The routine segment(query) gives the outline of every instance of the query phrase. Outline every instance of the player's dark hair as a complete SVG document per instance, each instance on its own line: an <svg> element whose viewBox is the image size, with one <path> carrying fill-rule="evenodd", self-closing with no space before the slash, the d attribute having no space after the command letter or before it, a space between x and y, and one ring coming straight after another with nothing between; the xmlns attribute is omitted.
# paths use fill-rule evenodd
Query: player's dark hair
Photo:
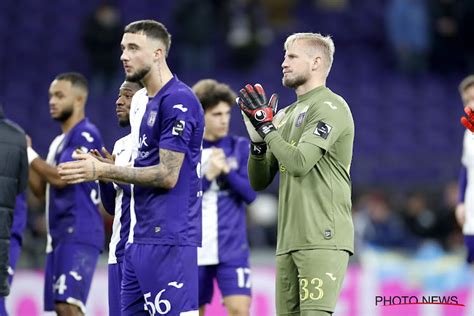
<svg viewBox="0 0 474 316"><path fill-rule="evenodd" d="M71 82L71 85L83 89L87 94L88 90L88 82L86 78L81 74L76 72L66 72L68 73L64 73L58 74L55 78L55 80L63 80Z"/></svg>
<svg viewBox="0 0 474 316"><path fill-rule="evenodd" d="M474 85L474 75L470 75L463 79L459 85L459 93L461 94L470 87Z"/></svg>
<svg viewBox="0 0 474 316"><path fill-rule="evenodd" d="M136 84L140 89L144 88L144 86L142 82L140 81L134 81L127 80L123 81L126 82L130 84Z"/></svg>
<svg viewBox="0 0 474 316"><path fill-rule="evenodd" d="M132 34L142 33L148 37L159 40L164 44L165 48L165 56L167 57L170 49L171 43L171 36L166 27L161 23L157 21L153 20L141 20L130 23L124 29L124 33L134 33Z"/></svg>
<svg viewBox="0 0 474 316"><path fill-rule="evenodd" d="M231 106L235 101L236 95L227 84L220 83L215 80L211 79L204 79L199 81L193 86L193 90L198 98L203 107L204 111L211 109L218 105L218 103L222 101L227 103Z"/></svg>

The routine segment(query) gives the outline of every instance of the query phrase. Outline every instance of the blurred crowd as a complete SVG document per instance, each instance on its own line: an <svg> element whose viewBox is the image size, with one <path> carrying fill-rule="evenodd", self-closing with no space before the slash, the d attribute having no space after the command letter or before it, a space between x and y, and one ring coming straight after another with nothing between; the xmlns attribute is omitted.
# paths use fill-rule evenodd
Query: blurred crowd
<svg viewBox="0 0 474 316"><path fill-rule="evenodd" d="M472 41L474 37L474 2L469 0L390 0L387 6L386 15L387 36L394 51L397 67L403 72L414 75L431 69L443 73L458 69L463 69L474 73L474 45Z"/></svg>

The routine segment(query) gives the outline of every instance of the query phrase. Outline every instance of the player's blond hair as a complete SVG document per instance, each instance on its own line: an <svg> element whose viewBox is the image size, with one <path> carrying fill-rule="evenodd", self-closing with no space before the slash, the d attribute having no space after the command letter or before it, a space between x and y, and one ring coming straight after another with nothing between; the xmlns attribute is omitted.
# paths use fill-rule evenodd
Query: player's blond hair
<svg viewBox="0 0 474 316"><path fill-rule="evenodd" d="M335 46L333 41L330 36L324 36L319 33L294 33L287 38L284 45L286 51L295 41L300 40L304 40L308 42L309 46L321 52L324 58L327 69L326 76L329 74L333 62L335 50Z"/></svg>
<svg viewBox="0 0 474 316"><path fill-rule="evenodd" d="M461 95L470 87L474 85L474 75L469 75L461 81L458 88Z"/></svg>

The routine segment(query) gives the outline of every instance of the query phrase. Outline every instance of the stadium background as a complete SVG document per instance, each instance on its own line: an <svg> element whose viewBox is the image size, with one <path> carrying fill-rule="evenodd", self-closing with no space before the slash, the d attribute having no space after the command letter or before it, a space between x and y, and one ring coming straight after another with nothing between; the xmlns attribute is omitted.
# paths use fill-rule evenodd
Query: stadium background
<svg viewBox="0 0 474 316"><path fill-rule="evenodd" d="M102 27L91 18L102 1L36 0L1 0L0 8L0 100L8 117L20 124L32 138L35 149L45 158L50 141L61 131L49 115L47 89L55 74L67 71L79 71L87 75L92 87L86 114L99 126L108 149L125 132L116 124L114 104L123 73L119 59L119 43L123 26L136 19L152 18L163 22L173 36L169 60L170 66L180 79L191 85L201 78L213 78L227 83L236 90L246 83L260 82L268 92L279 92L281 108L295 100L293 92L280 86L284 38L295 32L319 32L332 35L336 46L335 60L327 85L346 99L352 110L356 126L356 134L352 170L357 248L336 315L451 315L474 315L474 278L471 270L463 263L464 253L461 233L454 220L453 212L457 196L456 179L460 164L463 129L459 122L463 107L456 87L461 79L473 71L474 5L470 0L242 0L229 1L209 0L118 0L99 14L107 27ZM249 210L249 232L255 269L256 298L252 311L253 315L273 314L273 274L277 186L276 181ZM30 196L28 226L24 236L24 246L12 300L17 316L34 312L42 290L41 270L44 264L45 222L42 204ZM458 296L464 307L427 305L396 307L375 306L375 295L423 295ZM100 315L106 309L104 295L106 256L104 252L91 297L91 314ZM246 135L238 110L234 108L231 129L235 134ZM213 314L220 314L218 301ZM109 233L112 219L106 218Z"/></svg>

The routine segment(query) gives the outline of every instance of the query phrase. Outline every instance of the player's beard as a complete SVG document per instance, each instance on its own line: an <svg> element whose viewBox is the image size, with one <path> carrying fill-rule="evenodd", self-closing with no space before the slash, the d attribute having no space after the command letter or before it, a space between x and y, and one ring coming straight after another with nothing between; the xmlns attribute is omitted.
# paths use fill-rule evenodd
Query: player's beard
<svg viewBox="0 0 474 316"><path fill-rule="evenodd" d="M132 82L141 82L146 75L150 72L151 68L152 67L148 66L138 70L134 73L126 76L126 80Z"/></svg>
<svg viewBox="0 0 474 316"><path fill-rule="evenodd" d="M308 81L308 78L306 76L302 75L298 75L292 78L287 78L283 77L282 82L282 84L286 87L293 89L295 89L304 84Z"/></svg>
<svg viewBox="0 0 474 316"><path fill-rule="evenodd" d="M119 119L118 122L119 126L122 127L126 127L130 126L130 122L128 117L125 119Z"/></svg>
<svg viewBox="0 0 474 316"><path fill-rule="evenodd" d="M71 106L65 108L60 112L58 116L52 118L56 121L63 122L64 122L68 120L72 115L74 111L74 109L73 105L69 105Z"/></svg>

